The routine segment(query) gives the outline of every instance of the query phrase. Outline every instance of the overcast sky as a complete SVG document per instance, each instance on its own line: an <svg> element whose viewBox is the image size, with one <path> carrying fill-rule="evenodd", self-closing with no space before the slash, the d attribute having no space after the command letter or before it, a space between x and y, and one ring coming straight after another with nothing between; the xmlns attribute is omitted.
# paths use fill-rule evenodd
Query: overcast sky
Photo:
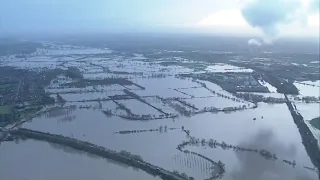
<svg viewBox="0 0 320 180"><path fill-rule="evenodd" d="M245 34L250 34L272 36L319 36L319 0L1 0L0 5L0 33L39 32L111 32L183 32Z"/></svg>

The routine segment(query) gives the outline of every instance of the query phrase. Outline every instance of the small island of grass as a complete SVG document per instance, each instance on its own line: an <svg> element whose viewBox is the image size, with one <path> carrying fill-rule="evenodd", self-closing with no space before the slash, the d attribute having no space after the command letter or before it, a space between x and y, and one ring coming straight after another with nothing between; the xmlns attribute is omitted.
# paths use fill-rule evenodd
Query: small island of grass
<svg viewBox="0 0 320 180"><path fill-rule="evenodd" d="M320 129L320 117L316 117L318 118L315 118L310 121L311 125L318 129L319 131Z"/></svg>

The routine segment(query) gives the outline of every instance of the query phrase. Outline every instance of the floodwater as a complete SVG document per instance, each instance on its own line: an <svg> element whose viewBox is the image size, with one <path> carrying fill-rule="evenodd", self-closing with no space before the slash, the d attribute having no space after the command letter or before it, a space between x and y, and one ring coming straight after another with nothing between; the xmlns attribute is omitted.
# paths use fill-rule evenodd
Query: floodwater
<svg viewBox="0 0 320 180"><path fill-rule="evenodd" d="M315 172L303 168L302 166L313 167L304 147L301 142L301 137L288 109L286 104L271 104L260 103L256 109L251 109L229 113L208 113L200 114L189 117L180 116L174 119L167 119L144 121L126 120L116 116L105 116L101 110L111 110L113 114L122 115L127 112L118 108L113 101L74 102L81 100L103 99L109 96L123 94L124 87L118 85L87 87L86 89L72 88L58 89L62 79L52 85L46 91L54 93L60 92L62 97L69 101L63 107L37 117L23 124L22 127L40 131L53 133L75 138L93 143L117 151L125 150L141 156L144 160L171 171L176 170L198 179L210 178L211 166L207 161L199 157L178 151L176 146L189 139L181 129L173 130L126 134L115 134L114 132L126 130L147 130L166 126L170 128L183 128L190 130L191 136L201 139L210 139L241 147L262 150L267 150L277 155L278 160L268 160L256 153L244 151L236 151L232 149L212 148L200 145L196 146L189 145L184 148L206 156L217 162L220 161L225 164L226 171L222 180L316 180L317 176ZM79 58L79 54L84 48L71 48L67 46L59 51L42 52L41 56L48 56L66 54L71 55L58 60L50 58L44 59L48 63L64 68L71 66L78 66L84 73L88 73L83 77L95 79L101 78L102 74L109 77L111 73L105 73L100 66L108 67L111 71L136 72L141 72L145 78L131 74L120 76L132 78L133 82L146 88L145 90L135 87L126 87L135 93L143 97L146 101L168 113L177 113L174 109L163 103L153 96L157 95L163 98L182 98L187 102L201 109L210 106L221 108L238 106L249 103L242 100L235 102L225 97L217 97L218 93L231 97L233 96L217 85L209 82L203 81L209 89L214 90L216 95L209 91L190 79L179 79L174 76L179 73L193 71L179 66L162 66L157 63L141 61L145 59L143 55L138 55L134 58L116 57L110 55L109 60L104 57L83 59L84 63L77 64L72 58ZM5 142L0 145L0 179L20 180L29 179L41 180L46 179L78 180L85 179L133 179L146 180L159 179L131 167L75 150L54 144L31 140L21 141L15 142ZM126 105L136 114L145 114L160 115L159 111L136 100L118 100L118 102ZM319 116L319 104L313 104L297 103L297 108L306 120ZM221 72L251 72L251 70L224 64L217 64L209 67L208 71ZM302 94L315 94L307 89L314 86L305 85L298 88ZM272 93L265 94L270 96L281 97L270 84L264 83ZM106 53L112 53L108 48L93 51L93 54ZM295 169L281 160L296 161ZM166 77L151 78L161 71ZM15 61L12 65L25 68ZM58 62L64 62L62 67ZM82 55L89 54L90 50ZM94 90L98 92L85 92ZM33 65L44 63L37 62ZM315 136L319 135L313 132Z"/></svg>
<svg viewBox="0 0 320 180"><path fill-rule="evenodd" d="M170 170L177 170L185 173L198 179L208 178L210 171L206 169L208 162L198 157L190 157L190 155L179 152L176 148L178 144L187 139L185 134L180 130L164 132L151 132L121 135L112 133L123 130L135 130L157 128L166 125L169 127L179 127L183 126L190 131L192 136L208 139L212 138L220 142L224 141L228 144L237 145L247 148L264 149L276 154L278 158L297 162L297 166L294 168L280 161L267 160L256 154L248 152L236 152L232 150L213 149L204 147L187 147L185 148L205 155L216 161L222 161L226 166L225 180L236 180L232 176L239 173L245 177L258 177L254 169L259 165L259 172L262 177L271 173L275 177L286 179L294 179L292 175L302 176L311 179L316 179L316 174L301 167L304 166L313 167L308 157L302 144L300 135L285 104L277 105L259 104L258 108L254 110L249 110L227 114L223 113L214 114L208 113L195 116L189 118L183 117L173 120L171 119L142 122L143 121L129 121L115 117L107 117L98 110L75 110L66 116L76 116L72 121L63 121L61 117L38 117L31 121L23 125L23 127L72 137L91 142L117 151L124 150L130 151L131 153L141 155L143 159ZM42 148L36 148L35 151L43 152ZM193 162L193 166L188 164L189 161ZM253 122L253 118L258 119Z"/></svg>
<svg viewBox="0 0 320 180"><path fill-rule="evenodd" d="M244 68L231 65L227 64L216 63L218 64L208 66L205 70L211 72L253 72L253 70L251 69Z"/></svg>
<svg viewBox="0 0 320 180"><path fill-rule="evenodd" d="M26 141L19 140L19 142L13 143L6 142L0 145L0 157L1 161L0 170L0 179L7 180L24 180L28 179L37 180L56 180L58 179L79 180L98 179L96 180L117 179L123 179L160 180L160 177L155 177L137 169L134 169L124 164L120 164L111 160L103 159L102 158L56 144L52 144L33 140L24 140Z"/></svg>
<svg viewBox="0 0 320 180"><path fill-rule="evenodd" d="M310 104L302 103L296 103L296 106L300 114L303 116L306 123L316 139L318 140L319 148L320 146L320 130L316 128L311 125L310 120L312 120L314 118L320 117L320 104L318 103L308 103Z"/></svg>
<svg viewBox="0 0 320 180"><path fill-rule="evenodd" d="M268 90L272 93L276 93L277 91L277 89L273 86L267 82L259 80L258 81L259 83L264 86L268 88Z"/></svg>
<svg viewBox="0 0 320 180"><path fill-rule="evenodd" d="M298 88L299 91L299 95L300 94L304 96L309 96L320 97L320 89L319 91L320 85L320 80L314 82L310 81L304 81L297 83L297 82L293 84ZM301 84L302 83L304 84Z"/></svg>
<svg viewBox="0 0 320 180"><path fill-rule="evenodd" d="M228 144L234 144L243 147L247 147L257 149L265 149L276 154L278 158L290 160L295 160L299 164L295 169L291 169L285 164L279 161L273 162L255 154L248 152L235 152L231 150L226 150L222 152L222 149L214 149L199 147L196 149L205 155L214 159L219 159L226 164L226 175L225 179L229 180L236 179L266 179L262 176L270 177L271 174L275 176L271 179L295 179L292 173L297 171L302 173L305 177L309 177L312 179L317 179L315 175L300 167L305 166L313 167L301 143L301 138L297 129L285 104L279 105L275 105L259 104L260 107L254 110L251 110L229 114L226 115L221 113L211 117L211 121L207 121L205 126L198 125L198 131L191 133L197 137L212 138L218 141L224 141ZM256 121L251 120L256 117Z"/></svg>

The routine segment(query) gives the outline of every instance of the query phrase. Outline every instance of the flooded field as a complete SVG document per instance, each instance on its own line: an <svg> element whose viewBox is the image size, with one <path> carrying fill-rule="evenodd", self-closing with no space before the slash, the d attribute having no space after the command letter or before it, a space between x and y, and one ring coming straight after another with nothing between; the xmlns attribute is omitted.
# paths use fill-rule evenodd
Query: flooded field
<svg viewBox="0 0 320 180"><path fill-rule="evenodd" d="M308 96L313 96L320 97L320 90L319 92L320 84L320 80L314 82L310 81L296 82L295 85L299 90L301 95Z"/></svg>
<svg viewBox="0 0 320 180"><path fill-rule="evenodd" d="M281 162L281 160L276 161L268 160L254 153L229 150L224 150L221 148L211 148L200 146L191 146L185 148L205 155L213 160L225 163L227 173L223 178L227 180L232 179L233 173L240 173L244 176L250 176L255 173L268 174L276 174L280 167L282 169L280 177L293 178L297 174L292 174L293 172L298 173L303 177L311 179L316 179L315 173L309 170L304 169L302 166L313 167L300 141L300 136L285 105L273 105L261 104L259 108L242 112L230 113L231 114L220 113L213 115L209 113L199 115L189 118L179 118L175 120L147 121L147 122L128 121L115 117L107 117L97 110L76 110L56 117L40 116L24 124L23 127L68 136L87 141L119 151L126 150L139 155L150 162L170 170L176 170L189 174L198 179L203 179L210 176L210 166L208 166L206 161L198 157L192 157L177 150L176 146L186 140L186 134L180 130L164 132L150 132L124 135L118 134L113 134L113 132L125 130L133 130L157 128L164 125L179 128L183 126L190 131L192 135L201 138L208 139L212 138L218 141L249 148L265 149L276 154L278 158L289 160L295 160L297 164L295 168ZM65 116L76 116L70 121L63 120ZM253 168L260 168L256 173ZM241 169L242 163L247 163L243 165L245 169ZM246 158L249 158L250 163L246 162ZM258 118L254 122L253 118ZM271 168L263 171L267 167ZM255 165L260 163L259 167Z"/></svg>
<svg viewBox="0 0 320 180"><path fill-rule="evenodd" d="M236 97L212 82L178 77L181 73L197 73L201 71L182 64L195 64L194 60L182 59L181 64L167 65L164 60L149 59L140 54L128 56L120 55L109 49L98 49L64 46L58 48L51 44L50 48L40 50L24 60L11 57L1 64L39 71L45 66L47 69L77 67L83 76L81 84L63 75L58 76L46 88L46 92L61 99L55 107L20 125L20 127L79 139L117 151L123 150L139 155L146 161L170 171L177 171L199 179L211 178L214 167L207 159L195 154L195 152L214 161L223 163L225 170L222 180L249 180L268 179L283 180L316 180L318 176L316 172L310 169L314 167L301 141L301 137L286 104L253 103ZM58 145L29 139L0 143L0 179L22 180L27 178L36 180L49 179L67 179L71 180L92 179L136 179L145 180L160 179L132 167ZM306 121L319 116L319 103L309 104L301 102L295 105ZM206 64L205 72L253 72L253 70L225 64ZM246 149L256 149L271 152L277 159L269 159L256 152L222 147L210 147L207 143L210 139ZM302 96L319 96L315 91L316 86L300 84L296 84ZM258 82L269 89L270 93L256 93L271 97L284 98L283 94L276 93L276 88L265 82ZM189 140L190 136L200 139L202 143L186 145L183 150L193 151L194 154L179 150L178 146ZM318 138L320 133L313 129L314 136ZM136 133L114 133L121 131L133 131ZM223 109L231 107L235 109L223 111ZM295 162L293 167L286 161ZM143 131L141 130L159 129L154 131ZM109 79L118 79L117 83ZM15 171L19 167L19 174Z"/></svg>
<svg viewBox="0 0 320 180"><path fill-rule="evenodd" d="M248 69L235 66L227 64L216 64L214 65L208 66L206 69L207 71L212 72L250 72L254 71L252 69Z"/></svg>
<svg viewBox="0 0 320 180"><path fill-rule="evenodd" d="M45 179L49 180L62 179L76 179L80 180L95 179L103 179L107 178L116 179L130 179L153 180L160 180L160 178L154 177L136 169L134 169L124 164L120 164L113 161L104 159L69 148L55 144L40 142L32 140L28 140L24 141L20 141L15 143L5 143L1 144L0 153L1 162L6 162L6 164L1 166L0 172L1 174L1 179L15 179L20 180L28 178L28 179L41 180ZM19 164L19 171L17 171L17 164Z"/></svg>

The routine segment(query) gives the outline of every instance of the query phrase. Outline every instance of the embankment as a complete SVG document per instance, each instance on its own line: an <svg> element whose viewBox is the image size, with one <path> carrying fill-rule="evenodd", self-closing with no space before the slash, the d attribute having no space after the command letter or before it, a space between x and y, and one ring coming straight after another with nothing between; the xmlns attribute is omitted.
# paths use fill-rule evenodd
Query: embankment
<svg viewBox="0 0 320 180"><path fill-rule="evenodd" d="M140 159L136 159L131 156L127 156L118 152L87 142L78 140L73 138L67 137L60 135L53 134L36 131L31 130L22 128L16 130L12 130L10 133L15 136L27 138L54 143L66 146L93 154L97 155L104 158L111 159L115 161L127 164L133 167L138 168L146 172L155 176L158 176L165 180L187 180L181 176L175 174L160 167L151 164Z"/></svg>

